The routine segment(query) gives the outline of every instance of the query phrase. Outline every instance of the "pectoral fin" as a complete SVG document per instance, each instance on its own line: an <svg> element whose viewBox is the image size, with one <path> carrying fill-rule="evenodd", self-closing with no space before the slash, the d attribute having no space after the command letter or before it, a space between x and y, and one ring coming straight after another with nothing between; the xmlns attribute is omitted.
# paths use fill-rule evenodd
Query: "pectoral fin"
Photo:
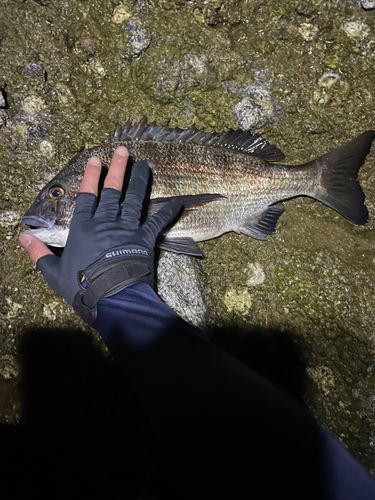
<svg viewBox="0 0 375 500"><path fill-rule="evenodd" d="M155 213L161 208L169 201L173 199L178 199L184 207L184 210L191 210L200 206L201 206L226 197L220 194L203 193L205 194L189 195L184 195L172 197L154 198L150 200L148 208L148 212L147 216L149 217Z"/></svg>
<svg viewBox="0 0 375 500"><path fill-rule="evenodd" d="M279 217L286 209L282 206L276 205L268 208L255 218L246 223L240 228L240 232L247 235L257 239L263 240L267 240L267 236L275 231L276 225Z"/></svg>

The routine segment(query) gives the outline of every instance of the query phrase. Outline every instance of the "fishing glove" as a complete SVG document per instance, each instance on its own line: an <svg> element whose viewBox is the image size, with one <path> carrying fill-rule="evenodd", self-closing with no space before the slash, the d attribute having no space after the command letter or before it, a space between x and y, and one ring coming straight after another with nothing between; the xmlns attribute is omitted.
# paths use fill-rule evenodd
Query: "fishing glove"
<svg viewBox="0 0 375 500"><path fill-rule="evenodd" d="M37 267L42 273L48 285L64 298L86 322L95 328L96 323L97 303L100 298L110 296L133 284L143 282L153 285L153 275L154 248L157 236L177 214L183 208L178 200L170 201L140 227L140 219L149 177L149 167L145 161L136 163L123 204L119 204L121 192L110 188L102 189L99 204L95 195L88 193L80 193L77 197L69 234L66 246L61 257L47 255L37 260Z"/></svg>

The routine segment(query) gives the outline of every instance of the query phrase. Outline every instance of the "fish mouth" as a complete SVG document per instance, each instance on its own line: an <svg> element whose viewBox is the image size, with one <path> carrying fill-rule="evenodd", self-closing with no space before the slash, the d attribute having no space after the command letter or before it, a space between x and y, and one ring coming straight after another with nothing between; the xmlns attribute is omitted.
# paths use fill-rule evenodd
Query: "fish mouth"
<svg viewBox="0 0 375 500"><path fill-rule="evenodd" d="M37 216L23 216L21 220L22 224L28 225L34 228L44 228L48 230L52 229L55 223L55 221L47 220L41 217Z"/></svg>

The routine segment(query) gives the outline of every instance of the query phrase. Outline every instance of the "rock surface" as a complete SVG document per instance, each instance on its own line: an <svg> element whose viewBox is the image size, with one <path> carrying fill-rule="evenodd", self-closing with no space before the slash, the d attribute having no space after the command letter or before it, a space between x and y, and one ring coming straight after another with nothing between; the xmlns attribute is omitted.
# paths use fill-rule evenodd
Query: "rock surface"
<svg viewBox="0 0 375 500"><path fill-rule="evenodd" d="M367 10L374 9L375 7L375 1L373 0L361 0L361 4L363 8Z"/></svg>
<svg viewBox="0 0 375 500"><path fill-rule="evenodd" d="M3 2L1 8L0 37L0 87L4 92L7 107L0 110L0 349L2 364L0 399L0 423L16 423L24 411L17 388L22 376L12 361L28 327L78 328L88 331L65 304L51 292L19 246L20 218L42 186L79 151L105 141L117 122L146 118L184 128L193 124L208 131L251 126L286 153L286 164L304 163L331 150L364 131L375 127L374 17L368 2L332 0L328 2L272 0L171 1L161 0L130 2L41 0L37 2ZM202 293L197 265L186 258L163 256L159 273L159 293L177 309L182 304L190 304L189 321L227 327L227 340L243 346L253 335L248 326L255 326L265 333L270 327L299 348L301 360L305 365L302 381L305 402L318 420L332 431L371 472L375 473L374 399L375 389L375 218L374 148L359 175L370 214L369 222L363 227L356 227L325 206L305 197L285 202L286 209L268 242L259 242L243 235L229 234L201 245L204 251ZM38 383L48 379L51 368L49 364ZM58 339L52 335L48 341L57 345ZM181 264L182 276L176 270L176 262Z"/></svg>
<svg viewBox="0 0 375 500"><path fill-rule="evenodd" d="M160 297L178 314L186 321L198 327L203 328L208 324L208 308L203 293L204 286L203 279L202 265L199 259L185 255L162 251L158 262L157 275L158 280L157 285L157 291Z"/></svg>

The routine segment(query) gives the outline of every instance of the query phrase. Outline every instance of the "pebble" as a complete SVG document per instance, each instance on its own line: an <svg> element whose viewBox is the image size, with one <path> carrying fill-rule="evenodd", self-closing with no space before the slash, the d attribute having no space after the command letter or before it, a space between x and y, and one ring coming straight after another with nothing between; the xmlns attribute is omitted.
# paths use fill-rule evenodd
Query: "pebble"
<svg viewBox="0 0 375 500"><path fill-rule="evenodd" d="M340 75L337 73L333 73L327 72L322 75L319 80L319 85L328 89L332 87L340 78Z"/></svg>
<svg viewBox="0 0 375 500"><path fill-rule="evenodd" d="M55 154L55 149L53 145L53 144L46 140L42 140L39 146L41 154L43 157L50 158Z"/></svg>
<svg viewBox="0 0 375 500"><path fill-rule="evenodd" d="M138 56L147 49L150 44L151 40L151 36L147 29L143 28L143 27L139 19L133 16L128 22L125 27L125 29L129 36L129 42L135 56Z"/></svg>
<svg viewBox="0 0 375 500"><path fill-rule="evenodd" d="M375 7L375 0L361 0L361 4L363 8L367 10L374 9Z"/></svg>
<svg viewBox="0 0 375 500"><path fill-rule="evenodd" d="M225 293L223 301L229 313L233 312L239 315L244 315L248 314L252 304L252 298L250 293L248 289L244 287L240 289L228 289Z"/></svg>
<svg viewBox="0 0 375 500"><path fill-rule="evenodd" d="M361 40L362 39L369 35L370 31L367 25L364 23L360 21L349 21L345 23L344 22L343 28L347 35L353 38Z"/></svg>
<svg viewBox="0 0 375 500"><path fill-rule="evenodd" d="M23 101L22 106L24 112L31 114L37 114L41 112L41 111L45 109L45 105L44 101L40 97L33 95L27 95Z"/></svg>
<svg viewBox="0 0 375 500"><path fill-rule="evenodd" d="M114 10L112 18L112 22L116 24L121 24L132 16L132 13L129 7L123 4L119 4Z"/></svg>
<svg viewBox="0 0 375 500"><path fill-rule="evenodd" d="M196 86L200 85L201 81L206 78L209 74L209 70L207 65L203 59L194 54L190 53L186 53L184 56L183 70L181 72L181 79L184 84L188 86Z"/></svg>
<svg viewBox="0 0 375 500"><path fill-rule="evenodd" d="M235 106L234 111L236 117L241 128L248 130L261 127L269 123L275 123L283 116L284 111L280 103L274 100L270 90L256 83L253 83L247 87L246 92L247 96L243 99Z"/></svg>
<svg viewBox="0 0 375 500"><path fill-rule="evenodd" d="M4 96L3 91L0 90L0 108L2 108L6 107L6 101Z"/></svg>
<svg viewBox="0 0 375 500"><path fill-rule="evenodd" d="M23 77L30 79L31 79L42 82L45 81L45 72L44 68L40 65L35 63L26 63L24 67L22 73Z"/></svg>
<svg viewBox="0 0 375 500"><path fill-rule="evenodd" d="M307 41L313 41L316 37L319 31L318 27L310 23L302 23L299 28L298 30L302 37Z"/></svg>

